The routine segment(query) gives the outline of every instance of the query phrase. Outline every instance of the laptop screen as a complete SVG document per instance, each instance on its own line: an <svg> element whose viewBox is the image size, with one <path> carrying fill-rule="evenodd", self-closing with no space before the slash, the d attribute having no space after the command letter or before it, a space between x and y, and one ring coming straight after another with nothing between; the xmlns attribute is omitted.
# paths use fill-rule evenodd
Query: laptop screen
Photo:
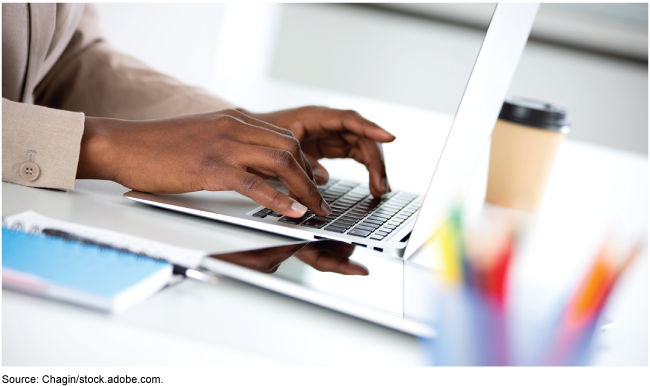
<svg viewBox="0 0 650 386"><path fill-rule="evenodd" d="M527 40L535 18L539 4L521 4L508 3L497 5L455 116L438 159L430 159L435 166L433 175L422 207L405 252L405 258L411 255L443 224L454 205L459 205L463 203L470 189L476 169L482 157L487 155L489 139Z"/></svg>

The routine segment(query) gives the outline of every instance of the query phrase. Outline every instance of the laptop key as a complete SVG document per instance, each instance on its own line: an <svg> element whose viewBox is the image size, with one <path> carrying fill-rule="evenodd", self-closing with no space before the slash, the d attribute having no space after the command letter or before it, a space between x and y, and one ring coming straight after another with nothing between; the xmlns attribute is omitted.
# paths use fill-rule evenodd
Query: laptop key
<svg viewBox="0 0 650 386"><path fill-rule="evenodd" d="M361 237L367 237L371 233L370 231L358 230L354 229L347 233L349 235L351 235Z"/></svg>
<svg viewBox="0 0 650 386"><path fill-rule="evenodd" d="M356 209L351 209L349 213L348 211L348 214L355 215L365 216L367 213L367 211L364 211Z"/></svg>
<svg viewBox="0 0 650 386"><path fill-rule="evenodd" d="M316 217L313 217L301 224L301 226L311 227L316 228L321 228L329 222L327 220L323 221Z"/></svg>
<svg viewBox="0 0 650 386"><path fill-rule="evenodd" d="M314 216L309 219L311 220L318 220L328 222L331 221L325 217L318 216Z"/></svg>
<svg viewBox="0 0 650 386"><path fill-rule="evenodd" d="M277 220L280 222L292 224L294 224L296 225L305 220L305 218L304 216L299 218L293 218L285 216Z"/></svg>
<svg viewBox="0 0 650 386"><path fill-rule="evenodd" d="M323 229L325 230L337 233L344 233L346 230L346 228L341 228L333 226L330 226Z"/></svg>
<svg viewBox="0 0 650 386"><path fill-rule="evenodd" d="M254 217L264 218L268 215L266 213L262 213L261 211L253 214Z"/></svg>
<svg viewBox="0 0 650 386"><path fill-rule="evenodd" d="M346 214L343 218L350 221L358 222L363 216L358 215Z"/></svg>
<svg viewBox="0 0 650 386"><path fill-rule="evenodd" d="M373 236L369 238L372 240L380 241L384 239L384 236L379 236L373 235Z"/></svg>

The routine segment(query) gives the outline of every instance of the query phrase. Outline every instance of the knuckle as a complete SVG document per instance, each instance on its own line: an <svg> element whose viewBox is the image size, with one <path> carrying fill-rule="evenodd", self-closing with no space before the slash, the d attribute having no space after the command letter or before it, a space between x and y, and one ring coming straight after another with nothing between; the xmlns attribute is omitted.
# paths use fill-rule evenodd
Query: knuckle
<svg viewBox="0 0 650 386"><path fill-rule="evenodd" d="M301 151L301 147L300 142L294 137L292 137L287 139L287 145L290 152L294 154L299 154Z"/></svg>
<svg viewBox="0 0 650 386"><path fill-rule="evenodd" d="M278 128L277 132L283 135L291 138L295 138L294 133L289 130L282 128Z"/></svg>
<svg viewBox="0 0 650 386"><path fill-rule="evenodd" d="M243 189L248 192L251 192L259 190L264 182L263 179L256 175L246 173L241 179L240 183Z"/></svg>
<svg viewBox="0 0 650 386"><path fill-rule="evenodd" d="M342 114L344 118L357 118L360 116L358 112L354 110L349 109L347 110L342 110Z"/></svg>
<svg viewBox="0 0 650 386"><path fill-rule="evenodd" d="M293 156L289 151L279 150L274 153L274 161L277 166L282 169L290 168L290 167L294 165L295 160Z"/></svg>
<svg viewBox="0 0 650 386"><path fill-rule="evenodd" d="M283 200L285 196L280 192L278 191L276 191L270 199L271 205L276 208L280 207L284 200Z"/></svg>
<svg viewBox="0 0 650 386"><path fill-rule="evenodd" d="M230 115L224 115L220 117L219 118L220 124L224 125L228 127L233 127L239 125L240 121L236 118Z"/></svg>
<svg viewBox="0 0 650 386"><path fill-rule="evenodd" d="M313 183L308 184L308 197L315 197L313 198L321 197L320 193L315 183L311 182Z"/></svg>
<svg viewBox="0 0 650 386"><path fill-rule="evenodd" d="M228 116L234 116L238 117L244 114L237 110L232 108L229 108L227 109L222 110L223 113Z"/></svg>
<svg viewBox="0 0 650 386"><path fill-rule="evenodd" d="M372 169L377 171L381 173L383 175L387 174L386 173L385 163L378 159L373 159L369 161L368 160L367 165L368 169Z"/></svg>

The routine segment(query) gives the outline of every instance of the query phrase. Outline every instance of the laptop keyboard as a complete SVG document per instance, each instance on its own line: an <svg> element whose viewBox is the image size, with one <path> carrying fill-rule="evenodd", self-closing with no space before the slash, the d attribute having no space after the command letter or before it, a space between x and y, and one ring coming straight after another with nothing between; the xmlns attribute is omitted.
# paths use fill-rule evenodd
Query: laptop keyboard
<svg viewBox="0 0 650 386"><path fill-rule="evenodd" d="M326 202L331 206L332 213L326 217L315 216L309 209L301 218L293 218L281 215L267 208L258 211L252 215L259 218L271 217L277 217L279 222L321 229L335 233L344 234L380 241L387 237L418 210L421 205L421 200L414 194L399 192L385 194L379 198L373 198L368 189L361 186L357 183L332 180L325 185L318 186L318 188Z"/></svg>

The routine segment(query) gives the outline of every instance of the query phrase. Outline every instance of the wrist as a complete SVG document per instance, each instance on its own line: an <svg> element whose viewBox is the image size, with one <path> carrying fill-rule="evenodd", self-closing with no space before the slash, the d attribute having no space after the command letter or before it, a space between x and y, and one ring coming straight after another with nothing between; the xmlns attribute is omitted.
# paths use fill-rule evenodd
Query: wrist
<svg viewBox="0 0 650 386"><path fill-rule="evenodd" d="M112 135L114 131L113 124L115 120L106 118L85 117L84 127L84 131L81 142L79 158L76 179L92 179L115 180L116 172L118 165L118 159Z"/></svg>

